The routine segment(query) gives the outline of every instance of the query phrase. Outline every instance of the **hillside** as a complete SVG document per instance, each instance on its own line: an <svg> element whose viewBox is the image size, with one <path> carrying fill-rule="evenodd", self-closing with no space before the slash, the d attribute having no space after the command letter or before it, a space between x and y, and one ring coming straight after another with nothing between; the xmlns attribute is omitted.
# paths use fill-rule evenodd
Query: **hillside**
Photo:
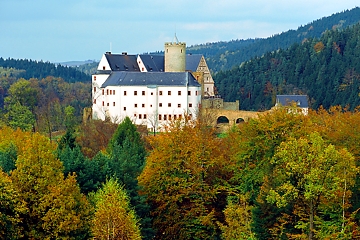
<svg viewBox="0 0 360 240"><path fill-rule="evenodd" d="M20 70L15 77L28 79L32 78L36 78L40 79L45 78L49 76L55 77L59 77L65 80L65 82L71 83L76 82L85 82L90 81L91 77L87 74L74 68L48 62L38 61L23 59L14 59L10 58L6 59L0 57L0 67L3 67L5 69L11 69L9 68Z"/></svg>
<svg viewBox="0 0 360 240"><path fill-rule="evenodd" d="M213 77L219 93L228 101L240 100L240 108L246 110L263 110L271 108L274 104L276 94L307 94L310 99L310 103L312 108L316 109L321 106L328 108L335 105L349 106L351 110L360 105L359 91L360 83L360 44L359 40L360 34L360 23L342 30L337 29L325 32L321 38L309 39L300 44L296 43L286 50L279 50L272 53L268 52L264 56L255 58L231 70L220 72Z"/></svg>
<svg viewBox="0 0 360 240"><path fill-rule="evenodd" d="M186 52L196 54L203 54L206 58L209 68L214 72L231 69L234 66L238 66L243 62L255 57L263 56L266 52L270 52L279 49L285 49L295 43L300 43L306 39L310 38L319 37L327 30L336 29L343 29L360 21L360 8L358 7L353 9L334 14L328 17L324 17L320 19L300 27L296 30L291 30L263 39L234 40L226 42L219 42L203 44L188 47Z"/></svg>

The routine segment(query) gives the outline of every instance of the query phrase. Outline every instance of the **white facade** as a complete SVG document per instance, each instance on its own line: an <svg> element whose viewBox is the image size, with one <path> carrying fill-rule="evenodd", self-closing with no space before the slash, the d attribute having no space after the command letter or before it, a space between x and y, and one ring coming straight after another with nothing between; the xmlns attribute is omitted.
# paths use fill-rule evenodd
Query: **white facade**
<svg viewBox="0 0 360 240"><path fill-rule="evenodd" d="M169 121L183 117L185 113L193 118L196 118L198 108L201 102L201 86L192 86L187 84L183 85L165 85L161 83L162 79L159 79L159 84L139 85L127 85L109 86L101 87L109 77L109 74L95 74L92 80L93 94L93 104L92 109L93 115L93 119L99 119L104 120L108 117L112 122L119 123L127 116L137 125L146 125L148 129L153 130L160 131L163 126L167 125ZM180 76L185 76L190 73L184 73ZM152 74L150 73L141 73L144 74ZM161 76L160 72L157 76Z"/></svg>

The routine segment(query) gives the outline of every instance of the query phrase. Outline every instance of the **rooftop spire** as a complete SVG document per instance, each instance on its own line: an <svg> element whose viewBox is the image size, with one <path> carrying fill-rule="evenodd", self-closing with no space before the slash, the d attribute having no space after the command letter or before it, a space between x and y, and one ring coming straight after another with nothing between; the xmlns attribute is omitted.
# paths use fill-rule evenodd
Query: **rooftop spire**
<svg viewBox="0 0 360 240"><path fill-rule="evenodd" d="M173 42L175 43L179 43L179 41L176 35L176 31L174 37Z"/></svg>

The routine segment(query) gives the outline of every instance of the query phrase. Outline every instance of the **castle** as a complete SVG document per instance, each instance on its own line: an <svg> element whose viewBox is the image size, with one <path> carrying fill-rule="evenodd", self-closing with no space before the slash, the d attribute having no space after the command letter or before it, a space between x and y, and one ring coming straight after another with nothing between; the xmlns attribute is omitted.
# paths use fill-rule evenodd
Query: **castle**
<svg viewBox="0 0 360 240"><path fill-rule="evenodd" d="M196 118L197 112L201 105L202 97L206 96L210 97L214 96L214 82L206 63L205 58L201 55L186 54L186 44L178 41L176 34L173 41L165 43L164 51L164 55L129 55L125 52L121 54L114 54L107 52L103 55L97 69L97 73L92 75L92 118L104 120L108 118L113 122L119 122L127 116L131 118L136 125L146 125L149 130L156 131L170 120L180 118L186 115L191 118Z"/></svg>

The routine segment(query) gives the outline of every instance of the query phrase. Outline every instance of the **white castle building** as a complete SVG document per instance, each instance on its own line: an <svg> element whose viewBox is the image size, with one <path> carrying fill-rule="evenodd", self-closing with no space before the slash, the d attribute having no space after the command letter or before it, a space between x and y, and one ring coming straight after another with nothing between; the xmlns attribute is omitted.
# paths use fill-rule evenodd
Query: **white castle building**
<svg viewBox="0 0 360 240"><path fill-rule="evenodd" d="M92 75L92 118L104 120L108 118L113 122L119 122L127 116L131 118L136 125L146 125L148 129L157 130L163 125L167 124L168 121L182 117L186 114L194 119L201 104L202 95L210 96L214 96L214 83L204 58L202 55L186 55L186 44L179 42L175 35L174 42L165 43L165 48L164 55L141 55L113 54L109 52L104 54L98 66L97 73Z"/></svg>

